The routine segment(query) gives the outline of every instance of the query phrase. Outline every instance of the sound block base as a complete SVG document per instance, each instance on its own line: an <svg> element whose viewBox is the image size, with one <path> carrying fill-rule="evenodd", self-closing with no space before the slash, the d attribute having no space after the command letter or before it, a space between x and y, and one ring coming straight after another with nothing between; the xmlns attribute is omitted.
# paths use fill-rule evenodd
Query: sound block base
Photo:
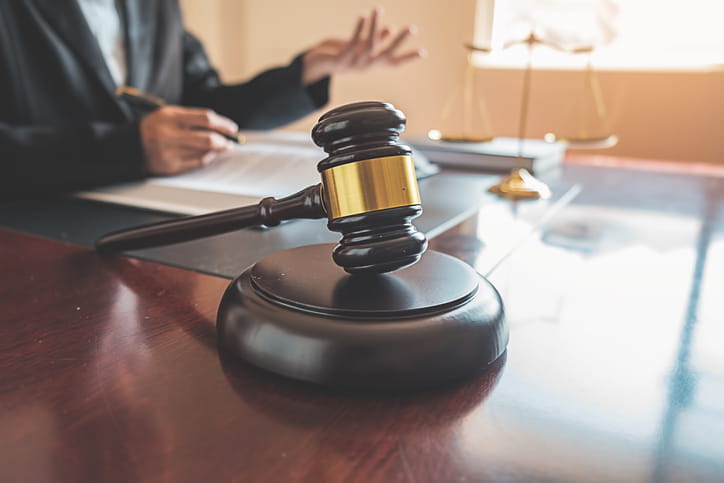
<svg viewBox="0 0 724 483"><path fill-rule="evenodd" d="M489 282L460 260L438 252L428 251L417 264L392 273L369 275L349 275L331 261L332 244L320 244L289 249L270 255L249 268L230 284L222 299L218 314L217 327L221 349L258 367L294 379L341 387L430 387L444 384L475 374L497 359L505 350L508 340L508 331L499 294Z"/></svg>

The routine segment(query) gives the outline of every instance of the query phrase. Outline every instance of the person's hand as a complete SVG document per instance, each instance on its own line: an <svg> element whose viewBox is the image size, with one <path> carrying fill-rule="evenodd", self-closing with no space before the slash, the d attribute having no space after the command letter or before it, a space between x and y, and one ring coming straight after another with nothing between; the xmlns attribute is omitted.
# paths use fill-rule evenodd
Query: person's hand
<svg viewBox="0 0 724 483"><path fill-rule="evenodd" d="M406 27L393 36L390 27L380 25L380 12L376 8L368 18L360 17L357 22L351 38L347 39L330 38L321 42L307 51L303 58L304 62L302 80L305 85L310 85L327 76L340 73L364 71L375 66L396 66L424 56L425 51L421 49L408 50L403 52L400 50L405 40L416 31L414 27Z"/></svg>
<svg viewBox="0 0 724 483"><path fill-rule="evenodd" d="M233 121L208 109L173 106L164 106L147 115L140 123L140 131L143 149L146 157L146 166L149 173L155 175L171 175L198 168L210 163L218 153L228 151L233 144L219 133L237 135L238 127Z"/></svg>

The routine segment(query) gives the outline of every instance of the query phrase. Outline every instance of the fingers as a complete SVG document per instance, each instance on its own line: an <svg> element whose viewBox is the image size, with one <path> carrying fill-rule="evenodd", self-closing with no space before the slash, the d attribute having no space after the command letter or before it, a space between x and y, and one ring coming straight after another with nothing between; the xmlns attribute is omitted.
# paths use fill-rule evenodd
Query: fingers
<svg viewBox="0 0 724 483"><path fill-rule="evenodd" d="M197 169L211 164L218 158L218 153L214 152L208 152L179 149L167 151L165 157L154 159L148 166L151 174L158 175L172 175Z"/></svg>
<svg viewBox="0 0 724 483"><path fill-rule="evenodd" d="M197 152L184 155L180 155L174 158L169 158L162 163L158 162L155 167L156 171L151 174L162 175L173 175L198 169L212 163L218 154L214 153L201 153Z"/></svg>
<svg viewBox="0 0 724 483"><path fill-rule="evenodd" d="M323 51L338 53L344 49L348 48L348 41L342 39L334 38L328 38L317 44L314 48L318 50Z"/></svg>
<svg viewBox="0 0 724 483"><path fill-rule="evenodd" d="M359 17L352 37L340 58L342 64L346 65L347 69L363 70L375 64L382 64L395 66L424 56L425 51L420 49L410 51L400 54L399 50L404 42L410 37L416 33L416 27L412 26L403 29L392 37L392 29L388 26L381 26L381 9L374 9L368 18L364 17ZM381 44L388 41L386 45ZM343 68L339 70L347 70Z"/></svg>
<svg viewBox="0 0 724 483"><path fill-rule="evenodd" d="M410 26L399 32L392 40L387 47L383 50L375 57L374 61L390 61L395 58L395 53L406 39L416 32L416 28L414 26Z"/></svg>
<svg viewBox="0 0 724 483"><path fill-rule="evenodd" d="M146 168L151 175L171 175L200 167L211 162L219 153L227 151L232 148L232 143L219 132L236 134L238 130L234 122L207 109L187 108L176 106L165 106L145 117L140 124L140 134L146 160Z"/></svg>
<svg viewBox="0 0 724 483"><path fill-rule="evenodd" d="M358 56L358 52L362 43L362 34L366 21L365 17L358 17L353 34L346 47L340 54L340 61L346 63L355 63Z"/></svg>
<svg viewBox="0 0 724 483"><path fill-rule="evenodd" d="M167 142L174 144L182 148L189 148L199 151L224 152L231 148L231 142L216 132L207 130L189 129L182 128L174 131L168 136Z"/></svg>
<svg viewBox="0 0 724 483"><path fill-rule="evenodd" d="M179 125L190 128L201 128L233 135L238 134L238 126L232 120L218 114L212 110L200 108L191 108L175 107L175 119Z"/></svg>
<svg viewBox="0 0 724 483"><path fill-rule="evenodd" d="M380 30L379 35L379 39L380 41L384 41L392 32L391 28L389 26L385 26Z"/></svg>
<svg viewBox="0 0 724 483"><path fill-rule="evenodd" d="M366 41L364 45L364 49L362 55L366 57L371 57L375 51L377 45L378 35L378 23L380 12L378 9L374 9L370 16L369 24L369 28Z"/></svg>
<svg viewBox="0 0 724 483"><path fill-rule="evenodd" d="M302 84L310 85L327 76L348 72L362 72L378 64L383 65L396 66L424 56L424 50L415 50L402 53L398 52L402 45L415 31L415 27L408 27L393 37L391 27L381 25L381 9L375 9L368 17L362 16L357 19L351 37L347 40L331 38L322 41L307 51L303 56L302 71Z"/></svg>
<svg viewBox="0 0 724 483"><path fill-rule="evenodd" d="M397 66L410 61L424 57L426 55L426 51L421 49L417 49L419 50L410 51L406 53L396 56L388 58L387 61L388 65Z"/></svg>

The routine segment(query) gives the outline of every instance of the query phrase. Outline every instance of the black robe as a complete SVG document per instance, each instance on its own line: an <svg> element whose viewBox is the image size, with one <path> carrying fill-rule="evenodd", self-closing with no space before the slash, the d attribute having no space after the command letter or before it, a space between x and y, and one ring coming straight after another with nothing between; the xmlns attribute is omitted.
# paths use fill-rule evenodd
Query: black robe
<svg viewBox="0 0 724 483"><path fill-rule="evenodd" d="M95 38L75 0L0 0L0 199L46 194L142 178L146 174L139 130L140 114L114 94L116 87ZM163 99L169 104L208 107L234 120L244 129L268 129L292 122L327 103L329 78L305 88L301 81L301 55L288 65L266 71L247 82L235 85L223 85L216 71L212 68L200 42L184 29L180 9L176 0L123 0L121 10L125 35L128 76L126 84Z"/></svg>

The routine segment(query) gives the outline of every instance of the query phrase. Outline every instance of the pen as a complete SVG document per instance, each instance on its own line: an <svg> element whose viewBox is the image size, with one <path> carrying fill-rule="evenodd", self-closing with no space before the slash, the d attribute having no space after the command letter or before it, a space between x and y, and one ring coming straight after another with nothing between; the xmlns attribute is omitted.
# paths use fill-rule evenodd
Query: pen
<svg viewBox="0 0 724 483"><path fill-rule="evenodd" d="M154 110L166 105L165 101L158 97L151 95L129 86L121 86L116 89L116 96L140 108L150 110L148 111ZM218 131L214 131L229 140L238 144L244 144L245 140L244 136L240 134L232 135Z"/></svg>

